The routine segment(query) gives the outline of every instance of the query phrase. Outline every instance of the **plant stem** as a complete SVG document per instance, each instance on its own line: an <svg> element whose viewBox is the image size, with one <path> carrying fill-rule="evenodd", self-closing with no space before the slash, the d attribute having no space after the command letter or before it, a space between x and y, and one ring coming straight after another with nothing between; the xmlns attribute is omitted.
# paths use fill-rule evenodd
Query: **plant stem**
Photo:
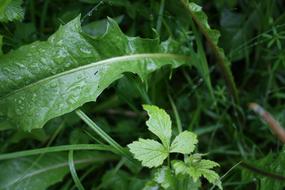
<svg viewBox="0 0 285 190"><path fill-rule="evenodd" d="M168 92L168 97L172 107L172 109L174 113L175 117L178 130L179 133L182 133L182 125L181 120L178 113L176 106L170 94Z"/></svg>
<svg viewBox="0 0 285 190"><path fill-rule="evenodd" d="M157 23L156 29L159 34L160 32L162 23L164 8L165 4L165 0L161 0L159 12Z"/></svg>
<svg viewBox="0 0 285 190"><path fill-rule="evenodd" d="M249 170L255 173L268 177L272 179L273 179L284 182L285 180L285 176L280 175L273 173L268 172L260 169L251 165L247 164L249 163L242 162L240 165L244 168Z"/></svg>
<svg viewBox="0 0 285 190"><path fill-rule="evenodd" d="M74 182L76 186L79 190L85 190L81 182L80 183L80 179L78 177L74 164L73 154L73 150L70 150L68 156L68 163L70 172Z"/></svg>
<svg viewBox="0 0 285 190"><path fill-rule="evenodd" d="M239 100L238 91L236 87L232 73L229 66L229 61L221 51L221 50L213 41L209 35L206 28L203 25L195 15L188 7L184 1L183 0L181 1L187 11L189 17L191 17L198 27L201 32L205 37L211 48L212 49L217 60L217 64L224 78L230 93L234 101L238 104L239 104Z"/></svg>

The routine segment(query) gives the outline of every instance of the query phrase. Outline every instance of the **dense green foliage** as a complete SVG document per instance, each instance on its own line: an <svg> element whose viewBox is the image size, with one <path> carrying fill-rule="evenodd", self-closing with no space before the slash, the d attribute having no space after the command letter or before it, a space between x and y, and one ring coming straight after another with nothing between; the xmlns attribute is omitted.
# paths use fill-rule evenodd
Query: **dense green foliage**
<svg viewBox="0 0 285 190"><path fill-rule="evenodd" d="M80 189L116 190L165 189L267 189L282 190L285 186L285 147L260 118L247 109L249 102L256 102L266 108L281 124L285 125L285 51L285 3L280 0L226 0L194 0L85 0L73 1L47 0L43 1L27 0L0 0L0 189L47 189L51 190Z"/></svg>

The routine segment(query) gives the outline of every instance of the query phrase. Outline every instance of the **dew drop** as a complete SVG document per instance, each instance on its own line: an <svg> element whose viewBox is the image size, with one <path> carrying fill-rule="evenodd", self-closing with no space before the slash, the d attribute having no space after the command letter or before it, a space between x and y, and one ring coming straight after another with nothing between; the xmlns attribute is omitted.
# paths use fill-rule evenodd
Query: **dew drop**
<svg viewBox="0 0 285 190"><path fill-rule="evenodd" d="M74 97L69 97L67 100L68 103L71 104L75 104L77 101L78 100Z"/></svg>
<svg viewBox="0 0 285 190"><path fill-rule="evenodd" d="M57 43L57 45L63 45L63 40L59 40Z"/></svg>
<svg viewBox="0 0 285 190"><path fill-rule="evenodd" d="M86 48L82 48L84 47L80 48L80 51L86 54L91 54L91 50L90 50Z"/></svg>
<svg viewBox="0 0 285 190"><path fill-rule="evenodd" d="M147 64L147 70L152 71L154 71L157 67L154 63L150 62L152 63Z"/></svg>
<svg viewBox="0 0 285 190"><path fill-rule="evenodd" d="M73 64L71 62L66 62L64 66L66 67L64 68L68 68Z"/></svg>
<svg viewBox="0 0 285 190"><path fill-rule="evenodd" d="M56 57L61 58L67 57L67 54L65 50L61 49L58 51L58 56Z"/></svg>
<svg viewBox="0 0 285 190"><path fill-rule="evenodd" d="M17 115L21 115L22 113L21 109L17 107L15 110L15 111Z"/></svg>
<svg viewBox="0 0 285 190"><path fill-rule="evenodd" d="M55 37L53 36L52 35L49 39L51 43L54 43Z"/></svg>
<svg viewBox="0 0 285 190"><path fill-rule="evenodd" d="M50 86L52 88L56 88L57 87L57 83L53 82L55 83L51 83Z"/></svg>
<svg viewBox="0 0 285 190"><path fill-rule="evenodd" d="M58 106L58 108L61 109L59 110L64 109L64 104L62 103L61 102Z"/></svg>

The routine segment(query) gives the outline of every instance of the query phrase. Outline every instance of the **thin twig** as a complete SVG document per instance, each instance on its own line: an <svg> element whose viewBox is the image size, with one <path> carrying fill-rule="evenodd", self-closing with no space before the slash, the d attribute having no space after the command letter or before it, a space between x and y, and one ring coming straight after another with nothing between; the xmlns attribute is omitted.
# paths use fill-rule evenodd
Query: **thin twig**
<svg viewBox="0 0 285 190"><path fill-rule="evenodd" d="M279 139L281 141L285 144L285 130L275 118L268 112L259 105L256 103L250 103L249 106L249 108L259 115L269 126L272 130L273 132Z"/></svg>

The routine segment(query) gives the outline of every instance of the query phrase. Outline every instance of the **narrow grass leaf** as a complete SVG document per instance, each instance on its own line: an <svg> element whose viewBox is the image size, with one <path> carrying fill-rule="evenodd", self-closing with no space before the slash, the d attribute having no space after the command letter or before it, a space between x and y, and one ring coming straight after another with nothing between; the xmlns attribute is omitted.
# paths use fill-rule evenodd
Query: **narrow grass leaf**
<svg viewBox="0 0 285 190"><path fill-rule="evenodd" d="M80 183L80 179L78 177L74 163L73 154L73 150L70 150L68 156L68 163L70 172L72 176L73 180L75 184L78 189L79 190L85 190L81 182Z"/></svg>
<svg viewBox="0 0 285 190"><path fill-rule="evenodd" d="M119 154L125 157L134 164L136 164L136 163L127 150L126 150L111 137L105 132L89 118L84 112L80 110L76 110L76 114L94 131L109 144L110 144L112 148L116 150Z"/></svg>
<svg viewBox="0 0 285 190"><path fill-rule="evenodd" d="M4 160L18 158L23 157L36 155L41 154L57 152L62 152L72 150L89 150L106 151L110 151L116 153L118 152L113 148L111 146L98 144L77 144L75 145L65 145L49 147L41 148L37 148L29 150L13 152L11 153L5 153L0 154L0 160Z"/></svg>

